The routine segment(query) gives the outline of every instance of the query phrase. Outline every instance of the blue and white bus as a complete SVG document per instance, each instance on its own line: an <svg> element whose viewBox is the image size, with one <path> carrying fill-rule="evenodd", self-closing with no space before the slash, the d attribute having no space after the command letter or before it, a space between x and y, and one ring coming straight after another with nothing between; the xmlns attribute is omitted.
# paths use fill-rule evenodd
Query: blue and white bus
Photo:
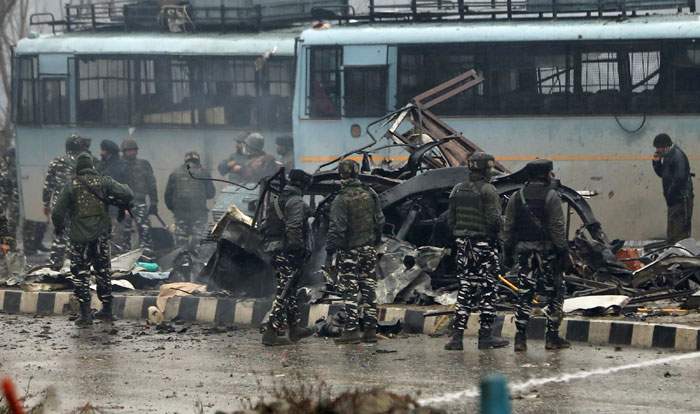
<svg viewBox="0 0 700 414"><path fill-rule="evenodd" d="M408 103L411 98L473 67L486 79L482 84L435 107L432 111L513 170L538 156L555 160L555 172L566 185L581 190L594 190L600 194L590 201L606 232L616 238L643 239L665 235L665 210L660 181L651 168L652 140L657 133L666 132L688 153L692 165L700 160L700 17L691 13L610 19L589 17L566 19L500 19L464 22L454 21L414 23L372 23L314 28L302 32L297 49L297 72L293 116L296 162L308 170L369 142L368 136L356 134L377 118ZM398 150L384 154L398 162L404 155Z"/></svg>
<svg viewBox="0 0 700 414"><path fill-rule="evenodd" d="M87 31L37 36L21 40L16 48L13 73L17 151L25 219L43 220L41 192L48 163L56 156L63 153L65 138L74 133L92 138L92 150L97 153L101 139L110 139L118 143L130 135L137 140L141 149L139 156L151 160L162 195L169 173L183 162L184 153L191 150L199 151L206 166L213 167L234 150L234 140L251 131L259 131L265 136L267 149L274 154L275 136L290 135L294 71L294 50L298 27L255 33L219 33L97 32Z"/></svg>

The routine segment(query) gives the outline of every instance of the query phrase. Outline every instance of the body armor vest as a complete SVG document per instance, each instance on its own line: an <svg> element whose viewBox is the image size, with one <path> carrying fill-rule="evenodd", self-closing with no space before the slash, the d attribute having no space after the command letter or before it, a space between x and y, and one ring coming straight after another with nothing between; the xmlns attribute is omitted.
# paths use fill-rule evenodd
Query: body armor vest
<svg viewBox="0 0 700 414"><path fill-rule="evenodd" d="M341 192L341 196L346 207L349 230L347 234L347 248L353 248L366 245L373 244L375 239L375 234L376 222L374 213L377 207L376 202L371 192L360 184L352 184L344 187Z"/></svg>
<svg viewBox="0 0 700 414"><path fill-rule="evenodd" d="M284 194L270 194L269 201L266 207L266 212L263 232L266 240L284 240L285 236L285 226L283 214L286 203L288 199Z"/></svg>
<svg viewBox="0 0 700 414"><path fill-rule="evenodd" d="M468 181L459 185L454 191L450 198L449 202L450 208L453 212L454 216L454 221L453 236L457 237L492 238L496 237L496 234L490 234L483 209L483 203L481 191L483 186L487 184L483 181Z"/></svg>
<svg viewBox="0 0 700 414"><path fill-rule="evenodd" d="M513 197L517 197L516 201L518 206L517 210L516 231L518 241L545 242L551 240L545 226L547 221L545 206L547 197L550 191L554 191L550 186L542 184L543 185L527 185L520 191L514 194Z"/></svg>
<svg viewBox="0 0 700 414"><path fill-rule="evenodd" d="M76 203L75 204L76 211L74 213L74 217L81 218L98 216L106 214L106 208L104 202L99 199L91 190L99 194L101 190L102 181L100 177L95 175L81 175L80 180L76 177L73 181L73 185ZM90 189L86 188L90 185Z"/></svg>
<svg viewBox="0 0 700 414"><path fill-rule="evenodd" d="M200 181L192 179L186 171L185 167L181 167L182 169L176 176L175 182L174 201L174 205L176 210L188 212L207 211L207 197L205 185ZM200 176L199 172L201 169L193 167L192 171L195 176Z"/></svg>

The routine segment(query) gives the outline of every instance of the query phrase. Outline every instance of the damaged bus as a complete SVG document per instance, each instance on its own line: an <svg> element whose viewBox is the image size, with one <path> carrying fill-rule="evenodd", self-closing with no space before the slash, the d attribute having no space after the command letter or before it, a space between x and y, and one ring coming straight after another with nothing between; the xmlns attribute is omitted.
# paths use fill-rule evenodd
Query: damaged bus
<svg viewBox="0 0 700 414"><path fill-rule="evenodd" d="M42 211L41 194L48 163L64 151L65 138L74 133L91 138L93 152L97 155L101 139L109 139L119 143L129 135L139 142L141 157L149 160L153 166L161 196L170 173L183 162L184 153L193 150L200 152L203 164L212 169L235 150L235 140L252 131L260 131L266 138L266 151L275 154L275 136L291 135L291 110L294 75L294 43L300 29L291 28L253 33L166 33L162 32L78 31L37 36L21 40L17 46L14 58L14 93L18 166L21 176L22 203L25 219L46 221Z"/></svg>
<svg viewBox="0 0 700 414"><path fill-rule="evenodd" d="M472 68L485 78L481 84L430 109L454 129L492 154L508 169L516 171L531 159L547 157L555 161L555 173L567 186L599 195L589 201L607 234L624 239L650 239L665 234L665 213L660 181L651 168L652 137L666 131L688 153L692 163L700 159L700 42L700 19L693 13L623 17L581 13L569 19L530 19L508 18L469 21L447 20L428 22L374 22L335 26L326 25L304 31L299 38L293 120L297 164L310 171L344 153L372 142L365 130L376 119L409 103L411 98ZM383 165L402 164L407 160L404 149L382 150Z"/></svg>

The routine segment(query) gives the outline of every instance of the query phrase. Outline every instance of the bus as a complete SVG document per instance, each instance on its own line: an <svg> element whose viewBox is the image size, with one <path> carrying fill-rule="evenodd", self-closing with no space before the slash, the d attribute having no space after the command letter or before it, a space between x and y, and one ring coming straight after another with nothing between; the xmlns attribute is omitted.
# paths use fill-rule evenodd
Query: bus
<svg viewBox="0 0 700 414"><path fill-rule="evenodd" d="M364 132L370 123L390 111L403 107L415 96L472 68L485 78L481 84L430 109L453 128L492 154L510 170L517 170L536 157L553 159L557 176L569 187L599 194L589 201L610 238L641 240L665 237L666 211L659 178L652 171L653 136L666 132L688 153L692 165L700 160L700 17L691 11L667 15L621 15L611 18L588 14L565 19L496 19L393 22L379 21L334 26L327 25L302 31L298 42L296 80L293 112L296 164L310 171L344 153L372 142ZM405 159L401 150L385 151L383 157L395 163Z"/></svg>
<svg viewBox="0 0 700 414"><path fill-rule="evenodd" d="M215 33L190 33L102 31L76 31L35 36L21 40L14 51L13 84L17 158L21 187L23 214L27 220L44 221L41 199L43 182L50 160L64 152L65 138L75 133L92 139L92 151L97 155L101 139L110 139L119 144L126 136L136 139L140 147L139 157L149 160L154 168L161 200L169 174L184 161L184 153L193 150L199 151L204 165L214 170L217 164L235 150L235 140L254 130L266 136L266 150L274 155L276 136L291 135L291 118L294 72L294 47L299 28L290 27L259 32Z"/></svg>

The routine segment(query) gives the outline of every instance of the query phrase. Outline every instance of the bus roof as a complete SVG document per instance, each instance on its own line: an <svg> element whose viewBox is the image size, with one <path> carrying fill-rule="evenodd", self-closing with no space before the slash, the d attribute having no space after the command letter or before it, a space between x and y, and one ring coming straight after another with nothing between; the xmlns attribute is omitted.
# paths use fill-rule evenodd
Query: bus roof
<svg viewBox="0 0 700 414"><path fill-rule="evenodd" d="M424 23L349 25L337 26L326 29L307 29L300 35L304 45L357 45L492 42L584 41L603 40L639 40L693 38L700 38L700 15L684 15L651 16L628 18L624 20L598 19L573 19L551 20L499 21Z"/></svg>
<svg viewBox="0 0 700 414"><path fill-rule="evenodd" d="M301 28L253 33L218 34L158 33L93 33L87 32L50 35L43 35L33 38L25 38L19 41L16 50L17 55L42 54L75 54L110 55L129 54L194 55L256 55L274 51L274 55L293 56L295 40L301 30Z"/></svg>

